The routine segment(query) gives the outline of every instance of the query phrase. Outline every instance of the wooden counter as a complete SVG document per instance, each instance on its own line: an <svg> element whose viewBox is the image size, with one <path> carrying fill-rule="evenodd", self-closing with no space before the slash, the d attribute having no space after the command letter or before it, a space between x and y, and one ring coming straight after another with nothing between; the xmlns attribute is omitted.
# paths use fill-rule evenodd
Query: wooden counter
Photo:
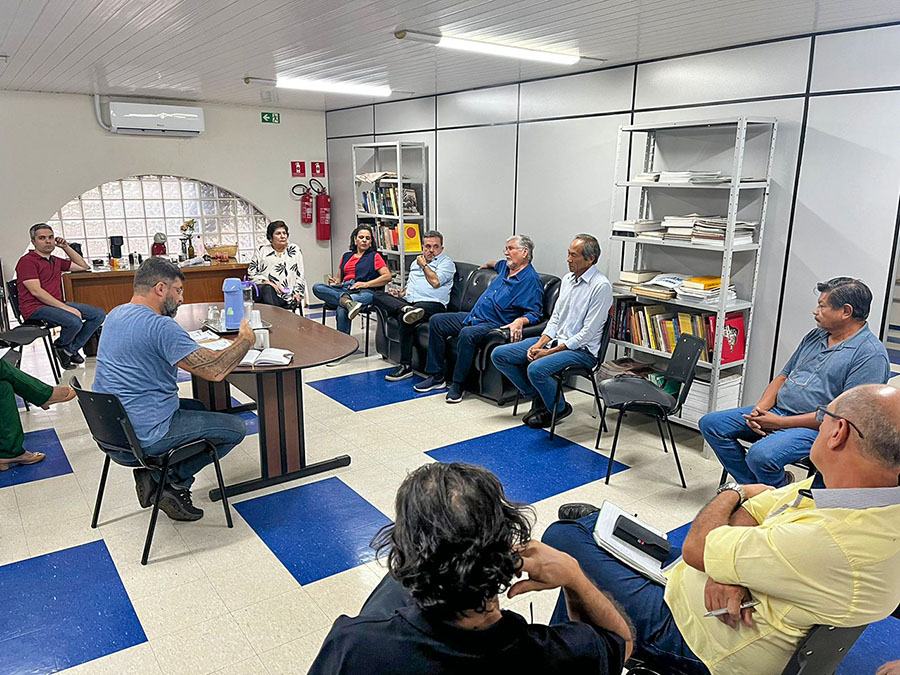
<svg viewBox="0 0 900 675"><path fill-rule="evenodd" d="M111 271L66 273L62 275L64 297L68 301L85 303L102 309L108 313L113 308L130 300L133 294L133 283L136 269ZM243 278L247 270L247 264L230 263L180 268L185 275L184 290L184 303L223 303L222 287L224 279L231 277Z"/></svg>

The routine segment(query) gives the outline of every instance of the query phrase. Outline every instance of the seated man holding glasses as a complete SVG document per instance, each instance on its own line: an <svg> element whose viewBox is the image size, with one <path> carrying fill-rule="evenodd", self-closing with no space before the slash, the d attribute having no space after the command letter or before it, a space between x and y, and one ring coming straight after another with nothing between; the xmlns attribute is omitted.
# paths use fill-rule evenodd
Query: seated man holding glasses
<svg viewBox="0 0 900 675"><path fill-rule="evenodd" d="M792 481L794 476L784 470L786 465L807 457L819 426L815 411L852 387L863 384L885 384L890 376L890 364L885 346L869 329L866 321L872 299L872 292L861 280L845 277L838 277L817 285L819 300L813 314L818 326L806 335L779 375L770 383L755 406L719 411L705 415L699 423L701 433L731 476L741 484L760 483L780 487ZM739 440L754 442L745 454Z"/></svg>

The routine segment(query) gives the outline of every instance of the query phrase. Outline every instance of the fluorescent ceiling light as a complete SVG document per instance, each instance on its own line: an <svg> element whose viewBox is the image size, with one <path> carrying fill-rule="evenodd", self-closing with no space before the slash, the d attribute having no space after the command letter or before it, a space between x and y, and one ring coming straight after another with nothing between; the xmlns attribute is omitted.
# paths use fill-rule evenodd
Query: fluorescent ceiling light
<svg viewBox="0 0 900 675"><path fill-rule="evenodd" d="M405 30L401 30L394 33L397 40L407 38L411 40L428 43L447 48L498 56L551 63L562 65L573 65L579 62L581 58L579 55L565 54L510 46L493 43L417 32Z"/></svg>
<svg viewBox="0 0 900 675"><path fill-rule="evenodd" d="M348 94L375 97L387 97L391 95L392 91L390 87L385 85L361 85L319 80L313 80L301 78L292 78L277 76L276 87L281 88L342 94Z"/></svg>

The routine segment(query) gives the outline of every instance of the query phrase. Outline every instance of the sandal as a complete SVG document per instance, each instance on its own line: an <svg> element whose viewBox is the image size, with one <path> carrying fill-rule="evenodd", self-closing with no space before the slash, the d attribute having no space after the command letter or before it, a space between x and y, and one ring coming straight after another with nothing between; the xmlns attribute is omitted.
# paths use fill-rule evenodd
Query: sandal
<svg viewBox="0 0 900 675"><path fill-rule="evenodd" d="M29 452L27 451L19 456L7 459L0 459L0 471L5 471L14 465L27 465L39 463L45 459L46 455L40 452Z"/></svg>

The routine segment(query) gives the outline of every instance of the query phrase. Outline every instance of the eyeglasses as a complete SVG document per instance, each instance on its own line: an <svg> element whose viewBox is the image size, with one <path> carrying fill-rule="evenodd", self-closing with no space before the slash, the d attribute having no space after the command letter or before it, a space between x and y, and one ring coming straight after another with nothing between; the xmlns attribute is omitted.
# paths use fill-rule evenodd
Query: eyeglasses
<svg viewBox="0 0 900 675"><path fill-rule="evenodd" d="M829 411L824 407L821 406L816 408L816 414L815 418L816 422L821 424L823 422L826 415L835 419L846 421L859 435L860 439L864 439L864 436L858 427L853 422L846 418L838 415Z"/></svg>

